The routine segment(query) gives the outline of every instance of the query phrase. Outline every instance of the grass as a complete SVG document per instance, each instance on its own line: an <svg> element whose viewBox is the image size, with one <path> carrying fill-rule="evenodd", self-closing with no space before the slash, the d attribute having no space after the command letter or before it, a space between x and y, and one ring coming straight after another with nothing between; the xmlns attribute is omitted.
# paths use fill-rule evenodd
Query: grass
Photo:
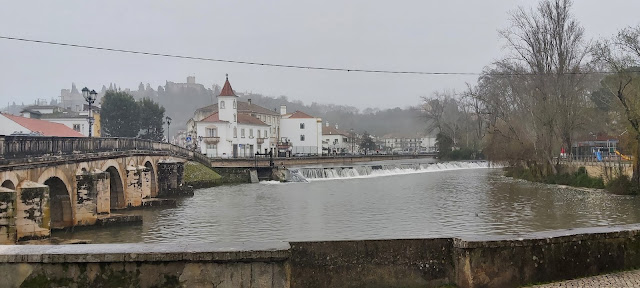
<svg viewBox="0 0 640 288"><path fill-rule="evenodd" d="M215 186L221 184L221 177L218 173L199 163L190 161L185 163L184 172L184 181L186 185L192 186L195 188L203 188Z"/></svg>

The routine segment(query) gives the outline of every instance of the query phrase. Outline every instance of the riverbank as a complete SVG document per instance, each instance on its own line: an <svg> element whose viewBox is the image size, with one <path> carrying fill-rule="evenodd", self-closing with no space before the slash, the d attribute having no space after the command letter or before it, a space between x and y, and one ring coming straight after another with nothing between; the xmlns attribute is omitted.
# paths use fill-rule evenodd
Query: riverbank
<svg viewBox="0 0 640 288"><path fill-rule="evenodd" d="M222 177L217 173L211 169L199 163L190 161L185 163L184 168L184 181L185 185L194 187L193 189L214 187L223 183Z"/></svg>
<svg viewBox="0 0 640 288"><path fill-rule="evenodd" d="M534 182L538 182L548 184L552 184L586 188L604 189L606 187L603 179L599 177L591 177L589 175L584 167L580 167L573 173L562 171L555 175L543 175L531 169L520 167L505 167L505 176Z"/></svg>

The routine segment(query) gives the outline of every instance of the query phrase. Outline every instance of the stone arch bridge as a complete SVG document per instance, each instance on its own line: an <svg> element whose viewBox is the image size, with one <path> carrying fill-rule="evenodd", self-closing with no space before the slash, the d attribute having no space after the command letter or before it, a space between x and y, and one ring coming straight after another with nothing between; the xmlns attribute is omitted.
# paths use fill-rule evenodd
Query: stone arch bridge
<svg viewBox="0 0 640 288"><path fill-rule="evenodd" d="M210 162L204 155L170 144L139 139L121 138L80 138L46 137L0 136L0 244L8 244L26 240L49 237L51 229L93 225L101 218L107 217L115 210L141 206L148 199L178 194L182 190L184 161L191 160L210 166Z"/></svg>

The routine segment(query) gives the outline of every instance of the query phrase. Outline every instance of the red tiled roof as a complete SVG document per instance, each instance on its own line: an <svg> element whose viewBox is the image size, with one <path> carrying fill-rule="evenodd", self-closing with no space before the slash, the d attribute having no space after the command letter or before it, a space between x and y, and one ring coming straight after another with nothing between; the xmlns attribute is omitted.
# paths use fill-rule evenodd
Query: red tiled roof
<svg viewBox="0 0 640 288"><path fill-rule="evenodd" d="M45 136L70 137L86 137L78 132L68 127L63 124L50 122L44 120L29 118L8 114L1 114L6 117L29 130L33 132L37 132Z"/></svg>
<svg viewBox="0 0 640 288"><path fill-rule="evenodd" d="M237 119L239 124L259 125L260 126L270 126L268 125L259 119L248 114L241 113L239 114L238 115L238 119Z"/></svg>
<svg viewBox="0 0 640 288"><path fill-rule="evenodd" d="M228 124L228 121L224 121L219 119L219 113L215 112L217 113L212 114L209 116L203 119L202 122L227 122Z"/></svg>
<svg viewBox="0 0 640 288"><path fill-rule="evenodd" d="M248 113L263 114L276 116L280 115L279 113L274 111L255 104L250 104L247 102L237 101L237 109L238 113ZM200 108L197 111L204 113L218 113L218 103Z"/></svg>
<svg viewBox="0 0 640 288"><path fill-rule="evenodd" d="M323 126L322 129L322 135L337 135L350 136L348 133L337 129L333 126Z"/></svg>
<svg viewBox="0 0 640 288"><path fill-rule="evenodd" d="M228 75L227 78L221 91L219 95L217 96L235 96L237 97L233 91L233 90L228 79Z"/></svg>
<svg viewBox="0 0 640 288"><path fill-rule="evenodd" d="M237 116L237 122L240 124L258 125L263 126L270 126L259 119L248 114L243 113L239 113ZM219 113L217 112L200 121L205 122L221 122L228 123L228 121L220 120L219 117Z"/></svg>
<svg viewBox="0 0 640 288"><path fill-rule="evenodd" d="M289 119L298 118L316 118L314 117L309 115L303 112L299 111L295 111L294 113L290 114Z"/></svg>

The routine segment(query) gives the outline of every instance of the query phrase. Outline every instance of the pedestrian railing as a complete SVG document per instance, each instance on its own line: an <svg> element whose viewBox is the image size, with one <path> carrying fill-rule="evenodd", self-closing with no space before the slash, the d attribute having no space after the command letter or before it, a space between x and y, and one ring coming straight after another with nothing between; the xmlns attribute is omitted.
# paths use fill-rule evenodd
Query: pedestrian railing
<svg viewBox="0 0 640 288"><path fill-rule="evenodd" d="M191 160L210 166L210 160L203 154L173 144L142 139L132 138L100 137L53 137L31 136L0 136L0 156L4 159L23 159L35 157L57 156L122 151L134 151L165 152L172 155Z"/></svg>

